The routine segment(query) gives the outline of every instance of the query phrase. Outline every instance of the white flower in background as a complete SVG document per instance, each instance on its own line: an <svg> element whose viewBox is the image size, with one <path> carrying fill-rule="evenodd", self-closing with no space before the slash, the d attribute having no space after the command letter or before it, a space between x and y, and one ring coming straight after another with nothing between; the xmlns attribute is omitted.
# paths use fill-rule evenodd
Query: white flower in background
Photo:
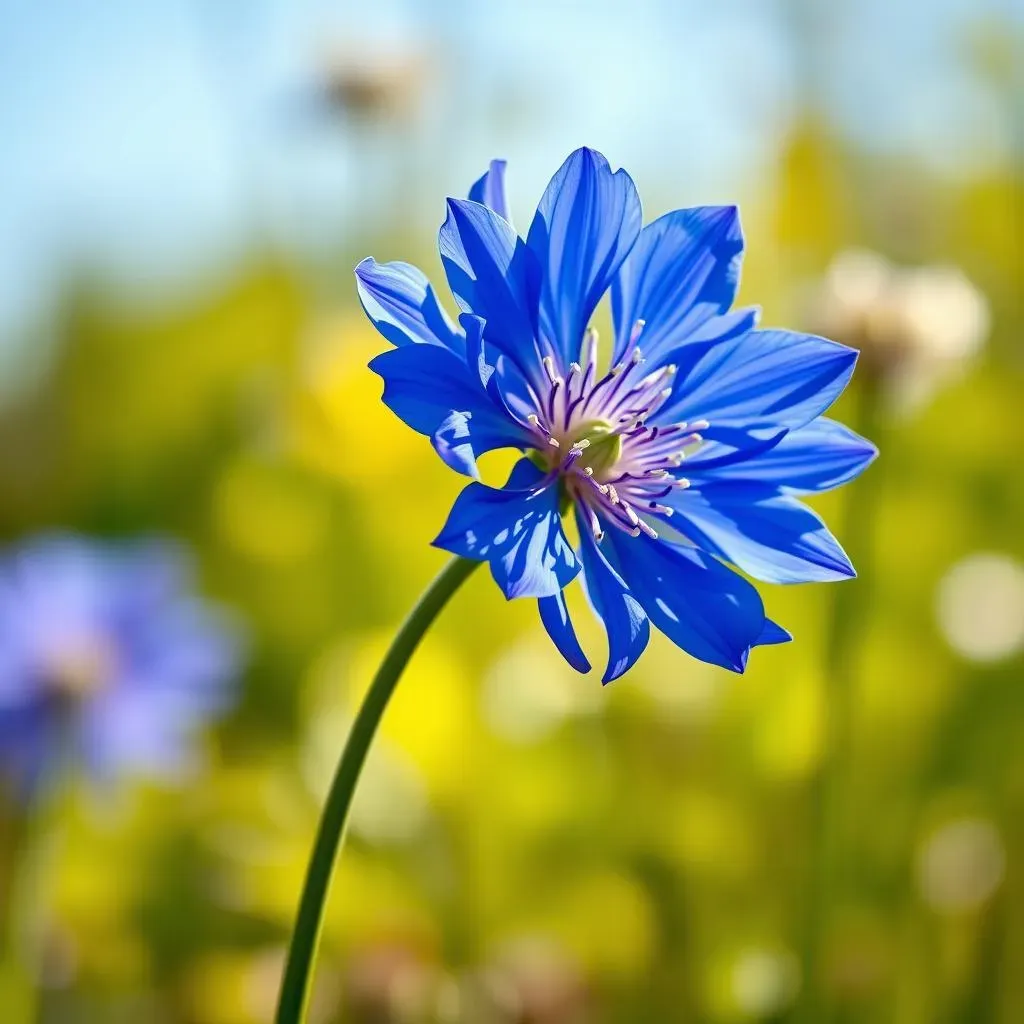
<svg viewBox="0 0 1024 1024"><path fill-rule="evenodd" d="M956 266L900 267L875 252L854 249L837 254L813 297L810 313L811 328L862 351L861 371L879 377L891 403L902 411L918 406L980 351L987 335L990 320L987 299Z"/></svg>
<svg viewBox="0 0 1024 1024"><path fill-rule="evenodd" d="M745 950L737 957L731 972L731 987L736 1006L747 1016L760 1019L776 1015L788 1007L800 988L800 970L795 957L789 951L752 947Z"/></svg>
<svg viewBox="0 0 1024 1024"><path fill-rule="evenodd" d="M552 733L570 718L591 713L599 708L603 699L601 691L579 685L577 678L550 647L533 639L525 639L510 646L495 659L484 679L482 700L485 720L495 734L512 742L527 744L540 741Z"/></svg>
<svg viewBox="0 0 1024 1024"><path fill-rule="evenodd" d="M937 596L937 615L940 627L948 643L962 656L972 661L993 662L1008 658L1024 649L1024 566L1005 554L981 552L973 554L956 563L946 574L939 585Z"/></svg>
<svg viewBox="0 0 1024 1024"><path fill-rule="evenodd" d="M1002 882L1005 866L1005 850L1000 836L991 821L978 817L965 817L948 822L933 833L920 850L917 862L918 887L925 902L939 912L955 914L975 910L992 896Z"/></svg>

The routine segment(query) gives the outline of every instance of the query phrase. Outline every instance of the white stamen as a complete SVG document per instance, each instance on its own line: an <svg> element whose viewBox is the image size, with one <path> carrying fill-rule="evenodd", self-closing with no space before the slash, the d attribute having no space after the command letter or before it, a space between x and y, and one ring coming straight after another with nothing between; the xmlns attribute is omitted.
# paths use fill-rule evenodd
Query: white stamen
<svg viewBox="0 0 1024 1024"><path fill-rule="evenodd" d="M658 533L643 520L638 520L638 525L641 530L653 539L658 539Z"/></svg>
<svg viewBox="0 0 1024 1024"><path fill-rule="evenodd" d="M552 356L548 355L542 358L542 365L552 385L556 388L563 383L563 378L555 373L555 368L554 361Z"/></svg>

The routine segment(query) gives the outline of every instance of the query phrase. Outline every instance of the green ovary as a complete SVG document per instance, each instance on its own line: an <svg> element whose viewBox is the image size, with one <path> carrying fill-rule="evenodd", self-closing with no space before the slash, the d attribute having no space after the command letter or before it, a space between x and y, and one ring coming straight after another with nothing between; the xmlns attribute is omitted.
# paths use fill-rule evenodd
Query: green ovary
<svg viewBox="0 0 1024 1024"><path fill-rule="evenodd" d="M579 461L581 468L592 470L595 478L600 479L602 475L615 466L622 454L622 436L606 421L591 421L582 424L575 430L569 440L570 445L585 440L589 442Z"/></svg>

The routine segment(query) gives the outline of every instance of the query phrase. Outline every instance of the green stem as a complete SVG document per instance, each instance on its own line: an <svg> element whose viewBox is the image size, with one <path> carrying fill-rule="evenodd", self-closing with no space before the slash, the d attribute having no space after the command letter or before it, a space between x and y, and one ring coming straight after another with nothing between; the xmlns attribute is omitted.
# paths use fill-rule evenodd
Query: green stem
<svg viewBox="0 0 1024 1024"><path fill-rule="evenodd" d="M400 629L375 676L356 717L342 753L323 811L308 868L284 973L275 1024L302 1024L308 1000L313 962L318 942L332 871L348 818L357 782L385 708L408 661L428 628L453 594L480 563L456 557L442 570L422 596Z"/></svg>
<svg viewBox="0 0 1024 1024"><path fill-rule="evenodd" d="M852 745L857 669L857 648L873 589L873 533L883 477L877 464L860 480L850 486L844 516L843 543L858 573L858 578L836 585L826 637L824 715L822 759L811 786L810 799L812 853L803 938L804 983L803 1013L798 1016L808 1024L825 1024L834 1018L824 973L824 957L832 916L831 900L840 888L844 831L842 808ZM861 385L858 406L851 425L877 444L880 430L878 385L867 378Z"/></svg>

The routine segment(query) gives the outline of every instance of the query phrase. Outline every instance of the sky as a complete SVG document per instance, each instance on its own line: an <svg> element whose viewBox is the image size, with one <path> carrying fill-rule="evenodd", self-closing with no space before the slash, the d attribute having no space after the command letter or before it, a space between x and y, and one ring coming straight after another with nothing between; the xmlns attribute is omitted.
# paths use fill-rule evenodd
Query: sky
<svg viewBox="0 0 1024 1024"><path fill-rule="evenodd" d="M1004 101L970 70L970 33L990 15L1024 26L1024 9L1003 0L718 0L629 0L479 2L475 0L379 0L374 5L298 0L0 0L0 353L14 353L52 313L68 276L86 269L127 302L145 303L216 283L255 244L272 245L313 261L351 234L392 227L405 216L438 223L444 194L462 191L494 155L511 159L513 204L526 214L551 172L571 149L586 142L630 169L645 194L664 190L686 203L727 201L770 162L779 139L809 101L820 105L841 132L882 151L911 152L949 174L972 173L1005 156L1012 141ZM413 119L377 128L328 117L314 97L331 53L413 56L426 67Z"/></svg>

